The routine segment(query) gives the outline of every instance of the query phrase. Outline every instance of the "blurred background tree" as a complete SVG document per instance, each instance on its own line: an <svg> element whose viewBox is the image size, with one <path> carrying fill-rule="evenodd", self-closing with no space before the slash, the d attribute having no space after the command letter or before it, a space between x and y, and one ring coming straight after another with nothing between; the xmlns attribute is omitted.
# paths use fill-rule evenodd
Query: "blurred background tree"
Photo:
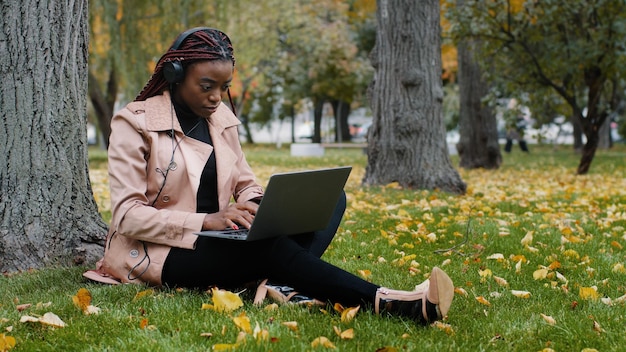
<svg viewBox="0 0 626 352"><path fill-rule="evenodd" d="M546 114L562 108L561 104L556 103L555 96L567 104L573 125L580 128L586 138L577 172L581 175L587 173L600 142L600 131L609 131L602 126L611 122L610 118L620 105L620 98L624 90L623 82L624 42L626 35L626 3L622 0L553 1L515 0L496 0L492 1L469 0L449 13L453 24L452 32L460 41L469 38L480 40L481 46L475 51L490 83L496 90L495 98L514 98L533 109L536 115ZM552 119L556 116L543 116L540 120ZM607 132L603 137L610 137Z"/></svg>

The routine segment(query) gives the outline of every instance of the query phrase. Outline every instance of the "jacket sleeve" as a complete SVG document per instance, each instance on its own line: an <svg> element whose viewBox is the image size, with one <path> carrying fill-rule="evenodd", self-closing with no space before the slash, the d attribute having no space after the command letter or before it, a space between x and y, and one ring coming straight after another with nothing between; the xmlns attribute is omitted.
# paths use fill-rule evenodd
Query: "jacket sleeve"
<svg viewBox="0 0 626 352"><path fill-rule="evenodd" d="M216 149L221 146L223 154L232 155L233 163L220 164L223 160L218 162L218 175L222 172L224 185L220 186L220 190L228 190L220 194L220 207L224 209L233 198L237 202L241 203L250 200L258 199L263 196L263 188L257 182L254 174L246 159L239 140L239 136L237 126L233 121L237 121L233 115L228 126L219 135L219 141L215 141Z"/></svg>
<svg viewBox="0 0 626 352"><path fill-rule="evenodd" d="M257 184L255 176L245 157L244 153L241 151L238 167L240 172L236 188L233 196L236 202L243 202L258 199L263 196L263 190L261 186Z"/></svg>
<svg viewBox="0 0 626 352"><path fill-rule="evenodd" d="M195 213L195 207L172 209L158 209L152 206L148 197L148 161L151 154L149 136L145 128L145 116L141 114L135 114L125 109L113 117L111 124L111 134L108 155L109 178L111 194L112 210L111 231L130 238L174 247L193 248L197 237L192 233L201 230L204 214Z"/></svg>

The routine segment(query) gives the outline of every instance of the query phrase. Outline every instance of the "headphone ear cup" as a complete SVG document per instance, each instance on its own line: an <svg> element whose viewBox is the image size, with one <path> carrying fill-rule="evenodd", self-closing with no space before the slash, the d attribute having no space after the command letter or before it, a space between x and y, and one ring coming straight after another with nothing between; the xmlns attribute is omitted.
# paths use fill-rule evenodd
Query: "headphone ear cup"
<svg viewBox="0 0 626 352"><path fill-rule="evenodd" d="M173 61L169 62L165 62L163 65L163 74L166 81L170 84L174 84L182 82L184 78L184 70L181 63L178 61Z"/></svg>

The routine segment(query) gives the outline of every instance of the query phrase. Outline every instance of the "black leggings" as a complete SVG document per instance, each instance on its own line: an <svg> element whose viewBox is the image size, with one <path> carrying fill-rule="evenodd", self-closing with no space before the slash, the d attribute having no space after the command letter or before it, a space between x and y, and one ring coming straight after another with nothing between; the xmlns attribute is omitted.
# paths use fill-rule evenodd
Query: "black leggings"
<svg viewBox="0 0 626 352"><path fill-rule="evenodd" d="M371 304L374 300L377 286L320 259L336 232L346 207L345 193L336 206L331 222L325 230L307 234L280 237L266 240L248 242L202 237L198 238L195 249L172 248L165 262L162 277L163 284L172 287L206 288L213 285L224 288L236 288L252 281L267 278L274 282L291 286L303 294L325 301L337 302L346 305Z"/></svg>

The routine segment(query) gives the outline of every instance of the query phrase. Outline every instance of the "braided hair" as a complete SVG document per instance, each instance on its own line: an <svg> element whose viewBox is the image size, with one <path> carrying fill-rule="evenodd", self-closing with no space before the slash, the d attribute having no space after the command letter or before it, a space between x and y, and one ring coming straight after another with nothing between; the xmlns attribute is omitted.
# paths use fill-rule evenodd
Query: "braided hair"
<svg viewBox="0 0 626 352"><path fill-rule="evenodd" d="M135 101L142 101L159 94L168 87L168 83L165 78L163 72L163 67L164 63L174 61L180 61L184 68L193 62L209 60L232 61L234 67L235 61L233 53L233 47L229 37L220 30L208 28L203 28L190 34L175 48L172 46L159 60L150 79L136 98ZM230 95L230 91L227 91L231 105L234 109Z"/></svg>

